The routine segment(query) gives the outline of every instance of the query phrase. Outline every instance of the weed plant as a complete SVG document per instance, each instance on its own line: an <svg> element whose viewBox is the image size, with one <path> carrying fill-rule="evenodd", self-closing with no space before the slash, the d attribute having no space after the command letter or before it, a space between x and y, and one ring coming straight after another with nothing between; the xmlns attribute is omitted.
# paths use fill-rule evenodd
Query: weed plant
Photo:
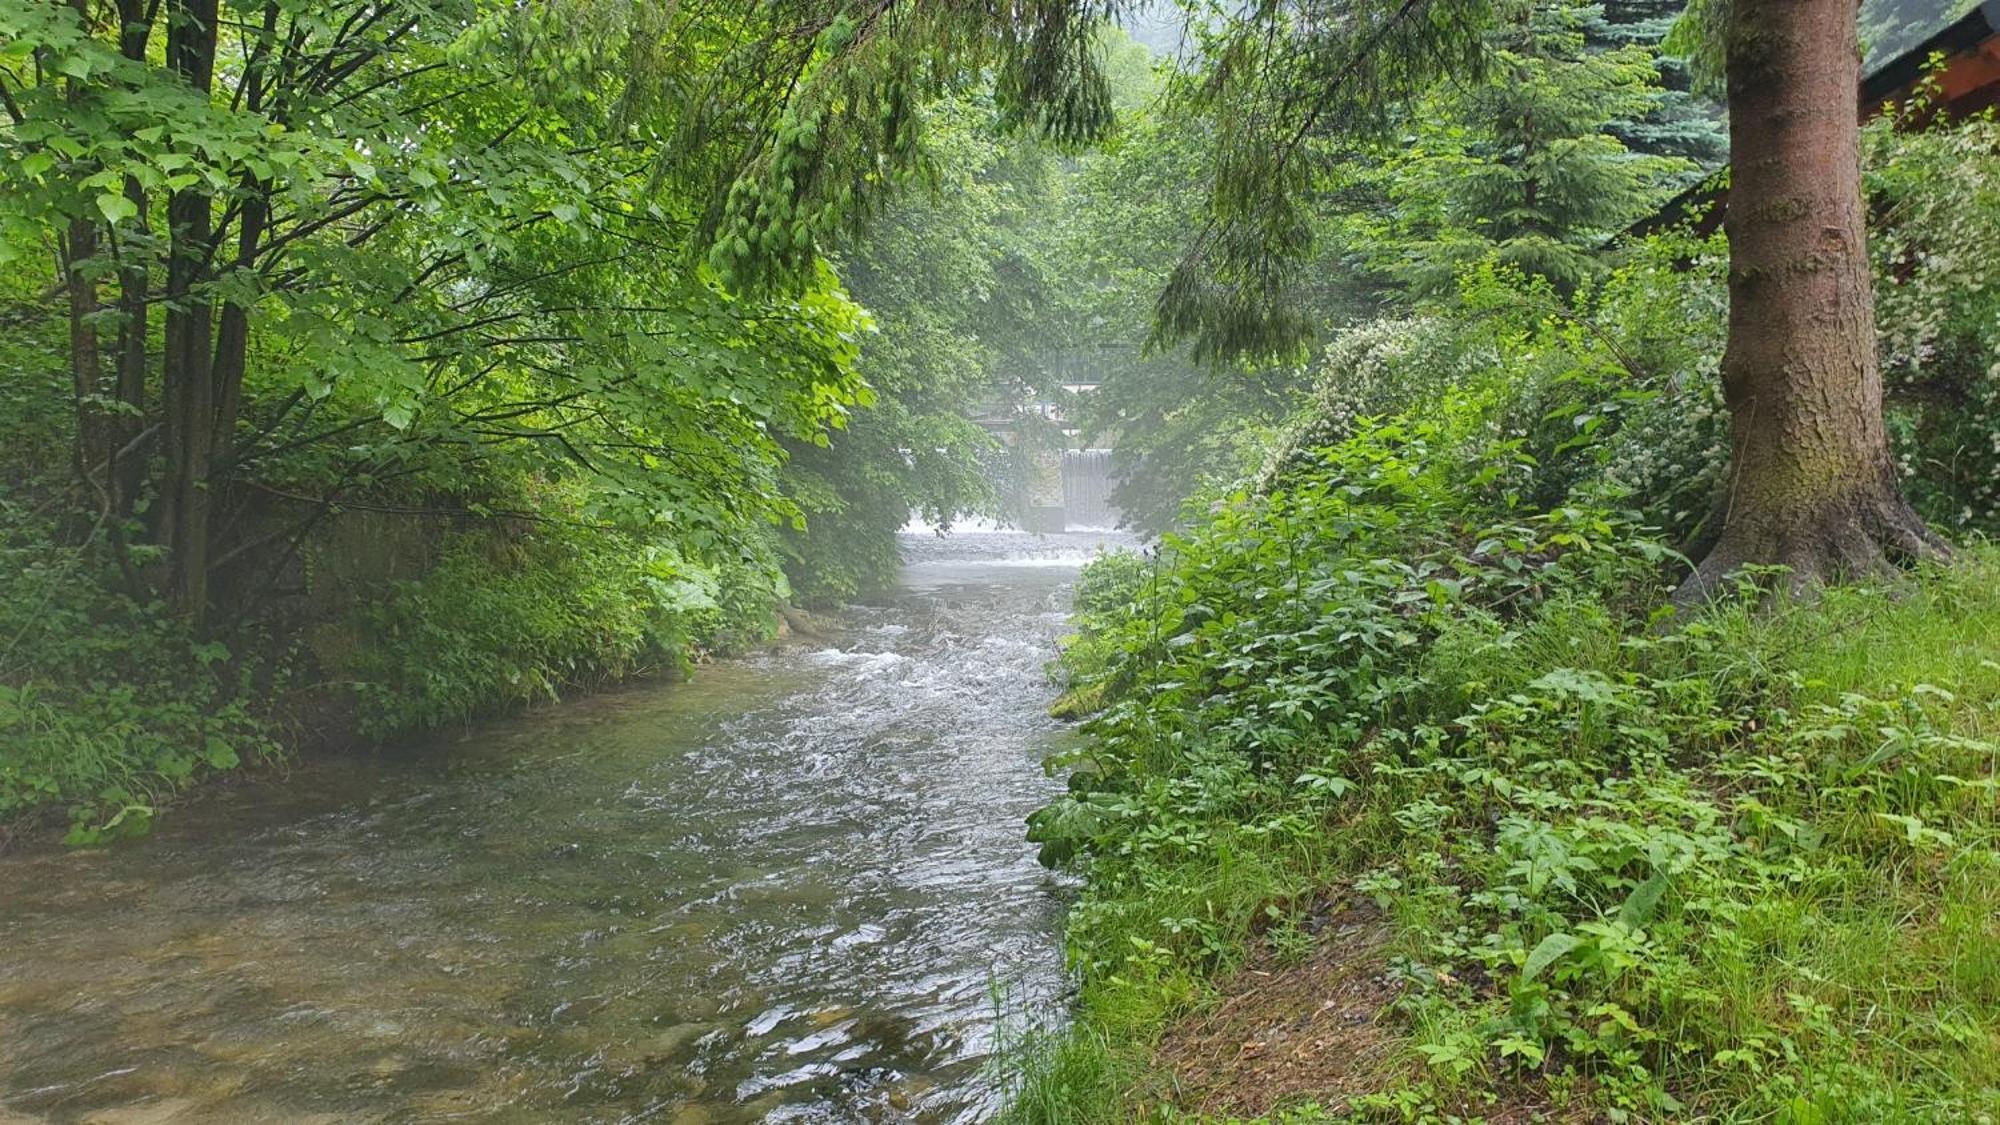
<svg viewBox="0 0 2000 1125"><path fill-rule="evenodd" d="M1279 941L1328 896L1375 904L1389 920L1404 1080L1340 1111L1386 1121L1462 1120L1467 1104L1498 1115L1519 1088L1579 1120L1821 1123L1991 1121L2000 1106L2000 819L1995 813L2000 724L2000 551L1979 545L1897 587L1832 590L1810 605L1770 603L1751 574L1744 598L1688 618L1663 608L1676 561L1636 514L1608 504L1524 505L1537 465L1519 442L1486 437L1478 404L1359 424L1266 495L1238 494L1165 539L1155 557L1106 560L1085 573L1080 631L1065 655L1073 706L1099 709L1066 759L1070 792L1032 820L1046 862L1075 866L1087 879L1067 936L1084 991L1077 1030L1024 1055L1013 1119L1071 1123L1170 1116L1171 1092L1146 1070L1146 1043L1259 944ZM1277 1120L1323 1120L1303 1106Z"/></svg>

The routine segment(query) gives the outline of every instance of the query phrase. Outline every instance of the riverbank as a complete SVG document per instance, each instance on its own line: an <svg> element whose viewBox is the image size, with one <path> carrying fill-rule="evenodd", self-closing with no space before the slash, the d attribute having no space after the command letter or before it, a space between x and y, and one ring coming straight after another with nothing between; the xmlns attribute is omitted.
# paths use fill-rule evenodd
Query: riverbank
<svg viewBox="0 0 2000 1125"><path fill-rule="evenodd" d="M1667 559L1612 513L1557 511L1495 529L1361 483L1351 490L1295 490L1220 510L1151 560L1101 564L1084 575L1080 639L1065 654L1073 698L1096 699L1066 796L1035 818L1045 857L1085 878L1067 941L1084 986L1074 1029L1023 1049L1011 1121L1198 1120L1980 1122L2000 1111L2000 550L1970 544L1952 562L1888 586L1829 590L1809 605L1748 598L1687 619L1665 617ZM1375 481L1406 481L1393 461Z"/></svg>
<svg viewBox="0 0 2000 1125"><path fill-rule="evenodd" d="M95 546L61 547L57 529L24 518L7 522L0 561L20 577L0 593L0 735L0 844L10 836L53 831L80 845L144 832L159 811L194 784L226 772L314 753L393 743L639 678L687 670L696 662L767 640L781 627L787 587L776 561L716 567L681 555L670 537L651 539L605 530L453 518L387 517L361 512L335 518L300 547L293 592L260 603L232 605L201 633L155 604L127 596Z"/></svg>

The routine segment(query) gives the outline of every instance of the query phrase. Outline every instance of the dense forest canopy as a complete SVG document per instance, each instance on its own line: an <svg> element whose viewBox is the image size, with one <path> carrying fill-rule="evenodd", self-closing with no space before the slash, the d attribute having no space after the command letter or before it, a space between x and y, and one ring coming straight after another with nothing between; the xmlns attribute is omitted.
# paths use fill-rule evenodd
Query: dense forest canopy
<svg viewBox="0 0 2000 1125"><path fill-rule="evenodd" d="M403 479L525 458L605 483L582 516L685 526L699 548L732 527L788 514L771 481L780 437L819 441L865 393L851 366L860 316L819 261L817 243L866 213L890 180L920 173L928 102L997 60L1000 113L1022 115L1053 137L1079 137L1104 126L1109 99L1091 61L1092 12L1066 4L1004 20L942 5L860 21L837 8L770 6L743 12L582 3L527 8L473 4L12 5L3 28L11 62L10 246L54 238L70 292L80 472L100 492L114 544L156 461L158 490L142 539L166 550L161 586L185 613L205 613L211 573L242 544L212 542L245 473L285 475L273 457L345 459L331 481ZM1038 44L1031 71L1013 42L1023 35ZM379 441L328 445L372 426Z"/></svg>

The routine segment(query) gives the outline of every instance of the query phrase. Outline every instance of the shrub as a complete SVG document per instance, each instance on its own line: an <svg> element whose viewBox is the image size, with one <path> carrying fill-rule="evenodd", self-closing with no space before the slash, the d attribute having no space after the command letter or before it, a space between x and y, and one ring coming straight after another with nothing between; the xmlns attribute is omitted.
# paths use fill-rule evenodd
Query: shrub
<svg viewBox="0 0 2000 1125"><path fill-rule="evenodd" d="M97 572L88 549L56 547L52 528L9 508L0 511L0 570L12 576L0 589L0 823L49 806L66 810L71 843L88 843L145 829L160 804L201 776L278 754L270 729L244 701L274 683L274 668L248 655L258 649L254 636L198 641L155 605L140 604L114 592L112 578Z"/></svg>
<svg viewBox="0 0 2000 1125"><path fill-rule="evenodd" d="M349 674L354 682L363 734L382 737L443 726L496 710L556 699L565 690L599 686L650 670L687 668L698 654L766 635L786 588L770 557L717 567L689 560L671 545L597 530L545 527L515 535L489 530L456 533L449 538L437 566L419 580L398 583L386 599L362 612L361 642Z"/></svg>
<svg viewBox="0 0 2000 1125"><path fill-rule="evenodd" d="M1922 104L1874 123L1865 133L1871 170L1868 180L1878 218L1870 245L1877 264L1877 321L1882 334L1885 376L1897 408L1891 421L1912 500L1930 521L2000 531L2000 233L1992 219L2000 210L2000 124L1990 112L1964 122L1926 122L1929 108Z"/></svg>
<svg viewBox="0 0 2000 1125"><path fill-rule="evenodd" d="M1065 663L1079 694L1102 705L1066 756L1070 791L1031 820L1044 857L1086 876L1067 936L1085 990L1078 1042L1142 1043L1169 1017L1201 1002L1208 974L1235 965L1268 932L1274 945L1326 896L1372 899L1391 921L1407 1079L1355 1105L1377 1119L1434 1119L1528 1081L1562 1089L1610 1120L1973 1121L2000 1103L2000 968L1992 922L2000 905L2000 742L2000 553L1974 545L1955 570L1925 574L1910 591L1838 590L1813 607L1728 608L1678 623L1659 608L1676 562L1642 514L1607 506L1659 401L1613 348L1660 326L1610 299L1660 282L1642 263L1606 288L1591 328L1552 315L1487 343L1524 364L1516 378L1572 406L1535 417L1477 376L1440 380L1408 412L1381 420L1357 414L1341 441L1298 449L1265 493L1237 495L1166 539L1143 579L1130 559L1097 563ZM1020 1120L1063 1121L1070 1105L1106 1105L1105 1082L1142 1083L1103 1063L1035 1075ZM1627 412L1593 429L1577 420L1607 397ZM1563 430L1593 436L1590 447L1559 448ZM1045 1061L1102 1054L1046 1048Z"/></svg>

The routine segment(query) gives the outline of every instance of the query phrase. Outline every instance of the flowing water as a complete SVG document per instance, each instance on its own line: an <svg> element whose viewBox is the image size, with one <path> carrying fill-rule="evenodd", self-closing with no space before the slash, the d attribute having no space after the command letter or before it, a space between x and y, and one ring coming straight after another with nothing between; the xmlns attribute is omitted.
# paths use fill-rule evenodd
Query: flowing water
<svg viewBox="0 0 2000 1125"><path fill-rule="evenodd" d="M151 837L107 849L0 856L0 1124L361 1121L956 1122L990 1117L995 1009L1056 1019L1065 985L1058 934L1065 887L1036 865L1021 819L1055 790L1038 763L1064 735L1043 713L1051 691L1043 672L1068 605L1068 587L1097 537L990 533L908 538L903 593L888 603L832 614L820 635L702 669L690 682L632 687L392 754L301 761L286 774L215 789L169 816Z"/></svg>

